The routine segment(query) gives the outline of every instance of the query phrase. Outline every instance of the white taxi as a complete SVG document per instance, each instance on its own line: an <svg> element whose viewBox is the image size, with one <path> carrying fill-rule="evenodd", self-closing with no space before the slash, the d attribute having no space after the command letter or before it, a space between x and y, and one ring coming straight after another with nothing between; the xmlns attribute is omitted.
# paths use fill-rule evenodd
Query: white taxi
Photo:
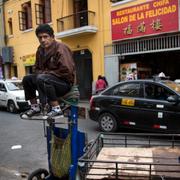
<svg viewBox="0 0 180 180"><path fill-rule="evenodd" d="M0 80L0 106L2 107L6 107L8 111L13 113L18 111L19 110L24 110L29 108L29 104L28 101L25 100L24 92L21 80L13 80L9 79L11 80Z"/></svg>

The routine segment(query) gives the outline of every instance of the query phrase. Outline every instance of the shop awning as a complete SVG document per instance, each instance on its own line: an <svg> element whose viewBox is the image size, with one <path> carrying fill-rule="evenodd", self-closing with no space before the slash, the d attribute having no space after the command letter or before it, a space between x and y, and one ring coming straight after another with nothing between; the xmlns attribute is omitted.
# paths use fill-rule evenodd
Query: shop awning
<svg viewBox="0 0 180 180"><path fill-rule="evenodd" d="M108 45L105 46L105 56L118 56L133 55L138 54L151 53L167 51L171 51L180 50L180 33L174 33L176 34L162 35L160 36L146 37L139 39L134 39L116 42L112 44Z"/></svg>
<svg viewBox="0 0 180 180"><path fill-rule="evenodd" d="M33 66L35 63L35 58L36 60L35 54L29 54L31 55L27 55L22 57L24 67L25 66Z"/></svg>

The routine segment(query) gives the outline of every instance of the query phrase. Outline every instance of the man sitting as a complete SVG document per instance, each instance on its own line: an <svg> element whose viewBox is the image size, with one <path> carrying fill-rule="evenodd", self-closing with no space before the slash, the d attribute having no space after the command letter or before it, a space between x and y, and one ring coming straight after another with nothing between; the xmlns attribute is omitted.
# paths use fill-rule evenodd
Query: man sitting
<svg viewBox="0 0 180 180"><path fill-rule="evenodd" d="M59 116L63 114L57 98L62 96L66 94L71 88L74 83L75 75L75 65L73 59L71 50L65 45L59 42L54 39L54 32L52 28L47 24L42 24L37 27L36 31L36 35L40 43L40 45L37 50L36 55L36 60L34 68L35 68L35 74L26 75L23 79L23 85L25 93L25 98L30 101L31 107L27 112L23 113L29 117L39 114L41 110L40 106L37 102L36 94L36 90L38 91L41 104L43 108L48 101L51 107L50 113L49 111L47 115L49 117Z"/></svg>

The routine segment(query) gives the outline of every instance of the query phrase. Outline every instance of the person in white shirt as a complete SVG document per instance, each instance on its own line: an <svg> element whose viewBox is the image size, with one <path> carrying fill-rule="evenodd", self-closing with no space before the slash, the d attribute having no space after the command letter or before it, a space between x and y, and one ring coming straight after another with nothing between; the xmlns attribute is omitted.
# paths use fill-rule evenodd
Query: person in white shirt
<svg viewBox="0 0 180 180"><path fill-rule="evenodd" d="M126 80L136 80L137 78L137 69L136 68L132 68L132 74L131 72L128 76L127 74Z"/></svg>

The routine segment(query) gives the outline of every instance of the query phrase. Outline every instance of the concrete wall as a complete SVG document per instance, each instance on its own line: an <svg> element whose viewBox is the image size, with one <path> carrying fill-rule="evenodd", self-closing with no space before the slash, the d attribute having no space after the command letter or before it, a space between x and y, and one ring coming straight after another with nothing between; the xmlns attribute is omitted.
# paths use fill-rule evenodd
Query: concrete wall
<svg viewBox="0 0 180 180"><path fill-rule="evenodd" d="M119 60L118 56L114 56L110 57L105 57L105 75L108 82L109 86L116 84L118 81L119 83Z"/></svg>

